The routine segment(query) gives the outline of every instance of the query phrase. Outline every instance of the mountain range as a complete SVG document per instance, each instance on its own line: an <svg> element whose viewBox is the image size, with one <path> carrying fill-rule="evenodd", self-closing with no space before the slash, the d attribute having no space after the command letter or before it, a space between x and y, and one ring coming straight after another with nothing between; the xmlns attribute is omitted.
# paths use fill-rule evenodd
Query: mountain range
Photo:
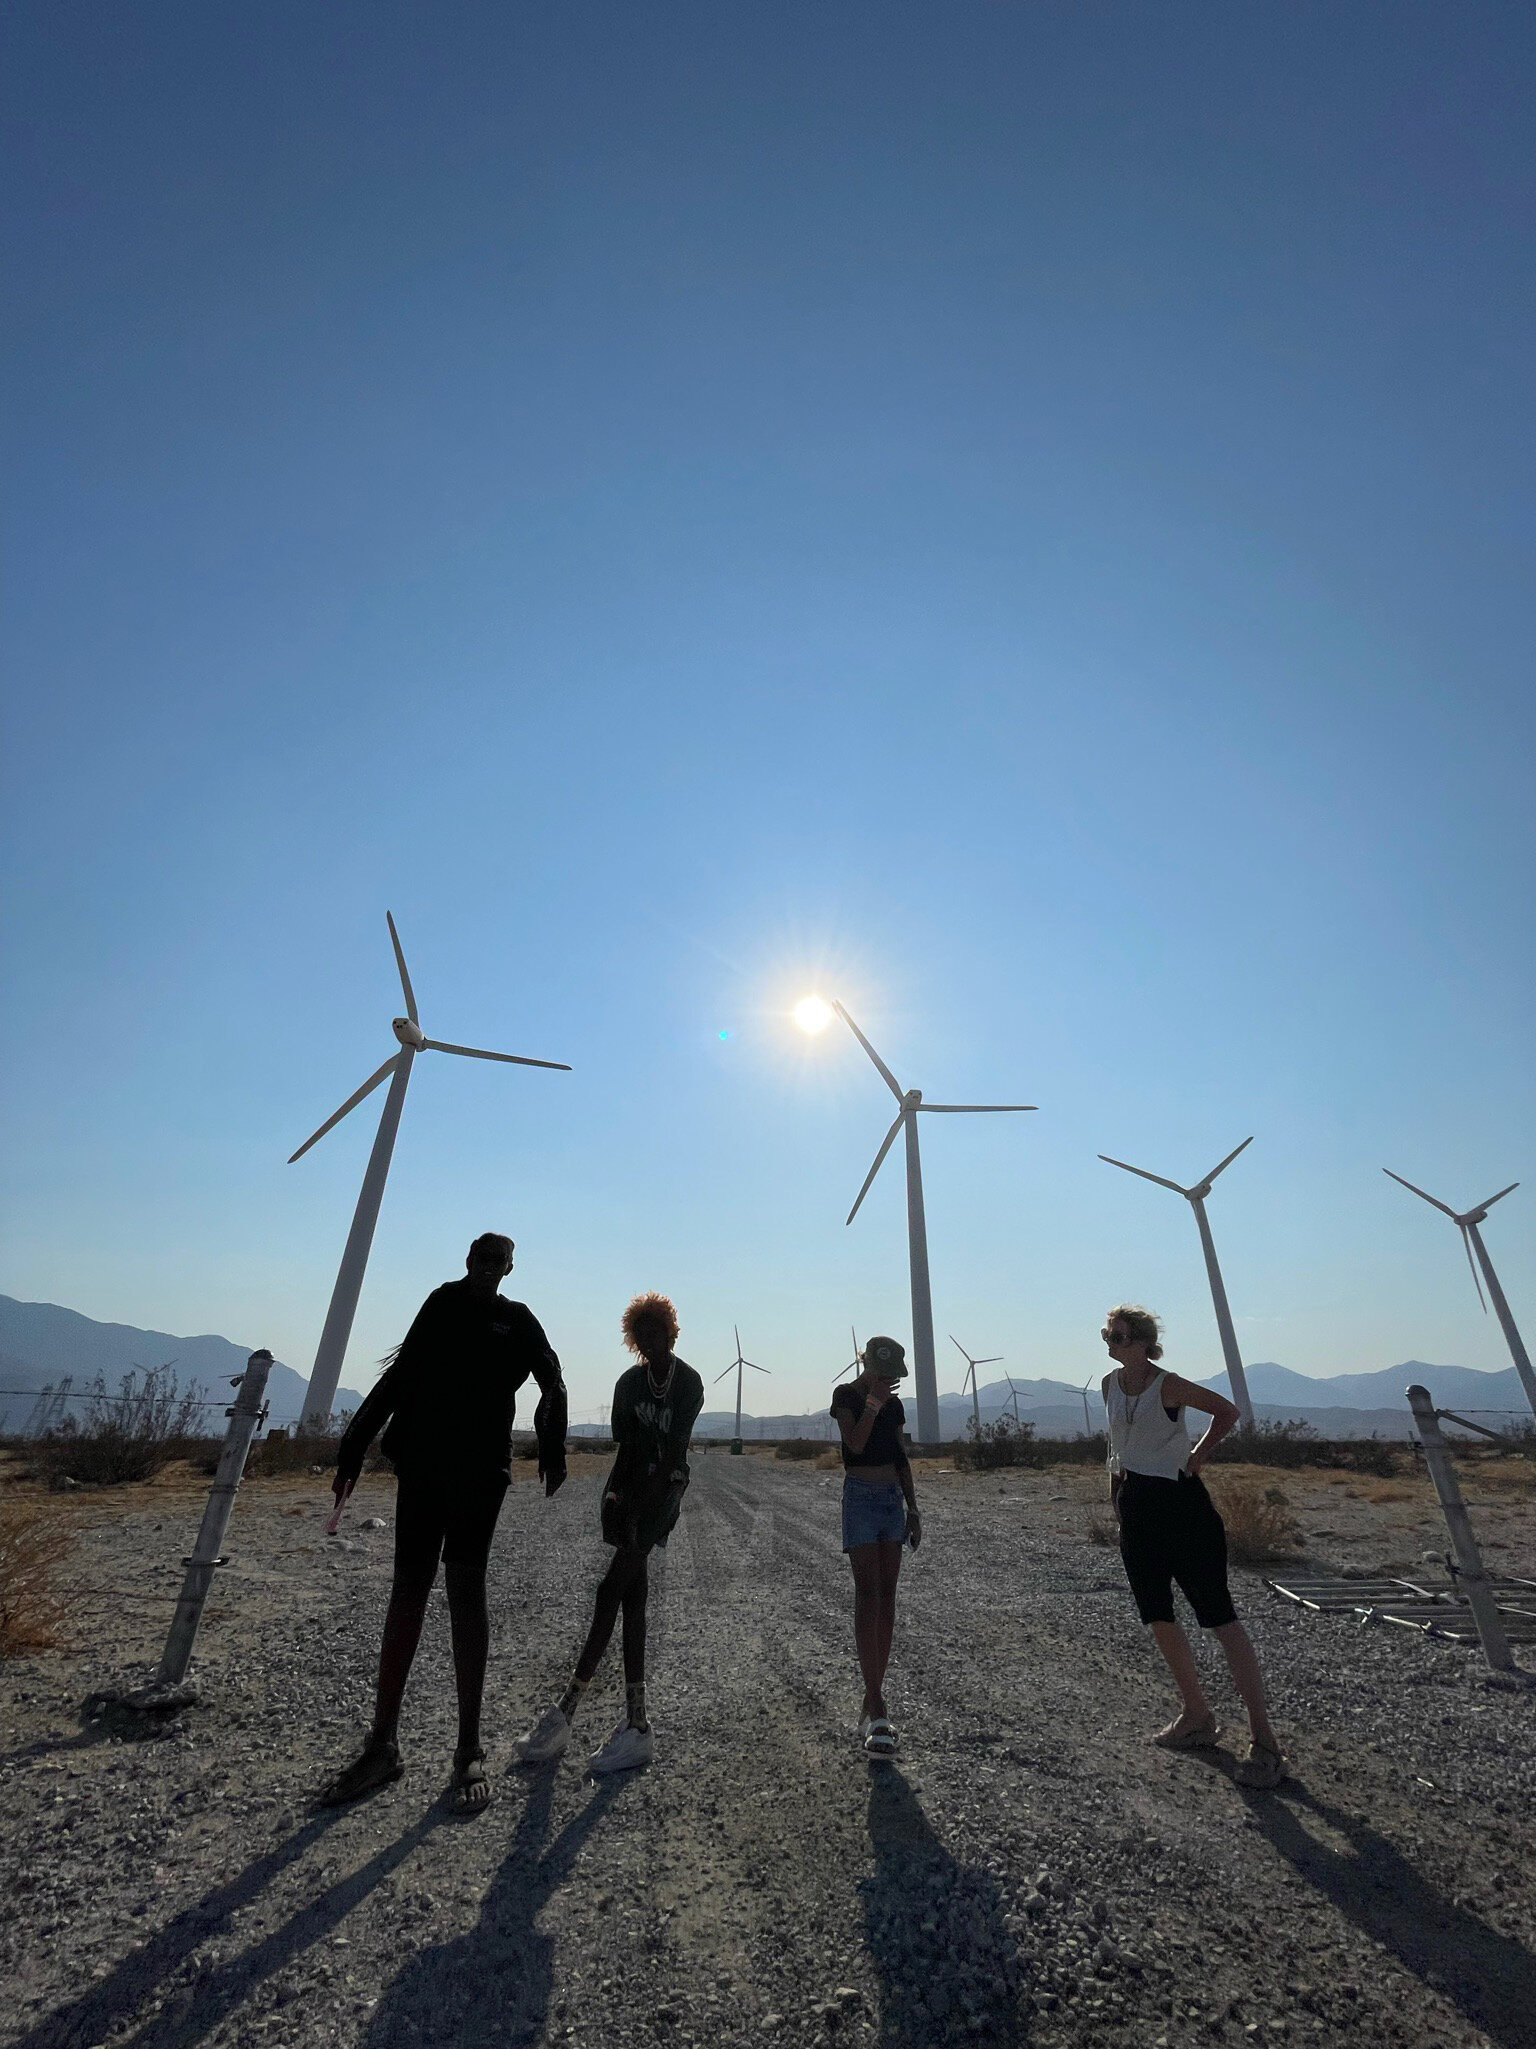
<svg viewBox="0 0 1536 2049"><path fill-rule="evenodd" d="M249 1351L216 1334L187 1337L92 1319L60 1305L25 1302L0 1294L0 1433L23 1429L40 1390L69 1376L78 1390L100 1373L111 1392L129 1370L173 1364L182 1387L197 1379L219 1404L230 1379L243 1370ZM1313 1379L1273 1362L1254 1362L1245 1368L1256 1415L1260 1420L1302 1419L1326 1437L1410 1434L1405 1388L1415 1381L1427 1386L1437 1405L1468 1411L1494 1411L1480 1419L1496 1428L1530 1414L1514 1367L1495 1372L1411 1360L1380 1370ZM1019 1413L1042 1436L1069 1437L1083 1432L1084 1394L1074 1385L1049 1378L1013 1379ZM830 1437L831 1417L821 1409L807 1413L743 1418L744 1436ZM307 1377L275 1362L268 1380L271 1425L292 1424L301 1412ZM943 1393L939 1399L942 1434L946 1439L962 1437L973 1413L969 1394ZM980 1388L982 1422L992 1422L1012 1408L1008 1382L999 1379ZM730 1436L734 1411L702 1414L696 1427L700 1437ZM1087 1393L1087 1421L1102 1428L1103 1411L1096 1378ZM356 1408L363 1397L355 1390L340 1388L337 1411ZM1202 1383L1225 1393L1224 1373Z"/></svg>
<svg viewBox="0 0 1536 2049"><path fill-rule="evenodd" d="M124 1373L173 1364L181 1389L200 1381L207 1395L222 1408L230 1379L243 1372L251 1349L212 1334L187 1337L94 1320L60 1305L25 1302L0 1294L0 1433L22 1430L42 1389L70 1377L77 1392L100 1375L114 1394ZM275 1362L268 1377L269 1427L294 1423L300 1415L308 1377ZM363 1396L343 1387L337 1394L337 1411L358 1407Z"/></svg>

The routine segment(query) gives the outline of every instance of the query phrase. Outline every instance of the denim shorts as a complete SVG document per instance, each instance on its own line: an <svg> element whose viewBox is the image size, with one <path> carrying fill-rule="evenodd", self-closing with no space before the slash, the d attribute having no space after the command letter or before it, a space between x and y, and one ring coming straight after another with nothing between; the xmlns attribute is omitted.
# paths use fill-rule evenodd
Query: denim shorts
<svg viewBox="0 0 1536 2049"><path fill-rule="evenodd" d="M901 1486L895 1481L871 1483L845 1473L842 1501L842 1549L846 1551L881 1541L902 1542L906 1532L906 1505Z"/></svg>

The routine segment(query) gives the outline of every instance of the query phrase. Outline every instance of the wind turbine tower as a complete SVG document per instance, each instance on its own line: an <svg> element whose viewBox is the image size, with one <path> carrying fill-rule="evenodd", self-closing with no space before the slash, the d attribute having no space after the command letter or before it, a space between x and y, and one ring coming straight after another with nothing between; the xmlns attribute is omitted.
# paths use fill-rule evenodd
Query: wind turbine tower
<svg viewBox="0 0 1536 2049"><path fill-rule="evenodd" d="M325 1426L330 1416L355 1315L414 1059L423 1049L509 1064L570 1071L568 1064L516 1056L429 1039L422 1032L411 982L392 915L385 913L405 1000L406 1015L391 1021L399 1049L289 1157L292 1165L365 1099L388 1076L391 1081L341 1262L305 1397L300 1428Z"/></svg>
<svg viewBox="0 0 1536 2049"><path fill-rule="evenodd" d="M1204 1204L1218 1175L1252 1142L1251 1134L1197 1184L1190 1188L1106 1155L1099 1155L1101 1160L1179 1193L1191 1204L1197 1223L1209 1279L1218 1329L1233 1397L1245 1426L1253 1426L1253 1414L1243 1365Z"/></svg>
<svg viewBox="0 0 1536 2049"><path fill-rule="evenodd" d="M968 1373L962 1380L962 1396L968 1379L973 1397L973 1417L976 1439L980 1442L981 1424L979 1408L979 1397L976 1368L982 1363L1002 1363L1003 1355L974 1360L951 1333L950 1341L967 1361Z"/></svg>
<svg viewBox="0 0 1536 2049"><path fill-rule="evenodd" d="M1480 1266L1517 1371L1531 1407L1536 1412L1536 1374L1478 1229L1492 1206L1520 1184L1511 1184L1466 1212L1459 1213L1389 1169L1382 1169L1388 1176L1450 1217L1461 1232L1470 1270L1486 1315L1487 1305L1477 1274Z"/></svg>
<svg viewBox="0 0 1536 2049"><path fill-rule="evenodd" d="M932 1444L940 1438L933 1317L917 1123L919 1113L1005 1113L1035 1110L1034 1105L950 1105L924 1102L920 1089L904 1089L839 1001L831 1006L846 1023L897 1100L898 1113L884 1139L845 1223L851 1224L899 1132L905 1140L910 1282L912 1307L914 1384L918 1415L918 1442Z"/></svg>
<svg viewBox="0 0 1536 2049"><path fill-rule="evenodd" d="M734 1436L729 1449L732 1455L743 1455L741 1424L743 1369L747 1368L767 1375L769 1371L744 1358L740 1345L739 1330L733 1326L733 1334L736 1346L736 1357L716 1379L716 1384L734 1370L737 1380Z"/></svg>

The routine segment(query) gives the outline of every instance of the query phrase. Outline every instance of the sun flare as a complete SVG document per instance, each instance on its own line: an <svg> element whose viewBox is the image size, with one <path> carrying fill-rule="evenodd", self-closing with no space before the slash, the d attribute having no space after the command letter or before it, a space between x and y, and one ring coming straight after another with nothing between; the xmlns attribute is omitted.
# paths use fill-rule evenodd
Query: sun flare
<svg viewBox="0 0 1536 2049"><path fill-rule="evenodd" d="M809 1034L817 1034L826 1029L833 1016L832 1008L821 998L813 995L805 998L796 1004L793 1013L795 1021L802 1030Z"/></svg>

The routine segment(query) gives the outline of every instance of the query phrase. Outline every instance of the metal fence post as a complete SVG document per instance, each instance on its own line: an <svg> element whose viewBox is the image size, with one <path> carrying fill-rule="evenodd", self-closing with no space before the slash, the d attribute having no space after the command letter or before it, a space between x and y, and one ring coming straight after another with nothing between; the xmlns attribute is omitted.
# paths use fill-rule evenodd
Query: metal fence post
<svg viewBox="0 0 1536 2049"><path fill-rule="evenodd" d="M1457 1563L1457 1575L1467 1599L1489 1667L1503 1672L1516 1669L1492 1588L1489 1583L1461 1493L1448 1445L1439 1428L1438 1413L1427 1390L1416 1383L1406 1391L1426 1461L1449 1532Z"/></svg>
<svg viewBox="0 0 1536 2049"><path fill-rule="evenodd" d="M185 1679L205 1603L215 1571L252 1440L264 1412L265 1385L273 1362L271 1353L261 1349L250 1356L245 1372L236 1383L238 1391L234 1405L228 1411L229 1425L193 1552L187 1562L183 1585L154 1684L158 1687L177 1686Z"/></svg>

